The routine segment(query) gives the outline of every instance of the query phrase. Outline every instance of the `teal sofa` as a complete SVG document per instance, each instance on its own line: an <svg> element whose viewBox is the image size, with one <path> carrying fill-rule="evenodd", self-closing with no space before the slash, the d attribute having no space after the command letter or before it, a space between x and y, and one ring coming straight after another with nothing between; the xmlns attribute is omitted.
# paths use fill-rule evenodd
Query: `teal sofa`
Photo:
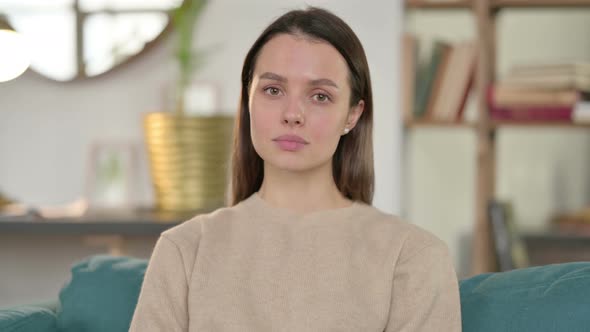
<svg viewBox="0 0 590 332"><path fill-rule="evenodd" d="M483 274L460 281L463 327L464 332L512 331L517 332L533 331L537 332L590 331L590 262L576 262L535 267L499 273ZM146 260L127 257L93 256L73 266L71 280L62 288L57 301L9 308L0 310L0 332L40 332L49 331L70 332L127 331L140 290L141 284L147 265Z"/></svg>

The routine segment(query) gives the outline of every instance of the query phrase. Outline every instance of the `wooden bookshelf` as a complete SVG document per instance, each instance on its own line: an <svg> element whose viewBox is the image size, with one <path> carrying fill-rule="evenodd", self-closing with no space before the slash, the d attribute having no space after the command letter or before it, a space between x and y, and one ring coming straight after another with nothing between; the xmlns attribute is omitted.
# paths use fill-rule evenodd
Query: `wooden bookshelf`
<svg viewBox="0 0 590 332"><path fill-rule="evenodd" d="M476 199L472 255L472 267L471 274L478 274L497 270L487 213L488 202L494 197L495 189L495 175L496 145L494 131L503 128L519 127L526 128L551 128L580 129L585 130L590 128L590 123L538 122L513 122L495 121L490 116L486 99L487 89L495 81L496 65L496 38L497 14L501 9L554 8L590 8L590 0L460 0L454 1L446 0L405 0L406 8L422 10L467 9L473 16L476 30L475 37L478 41L478 61L473 88L479 97L477 101L478 119L475 124L457 123L448 123L420 120L411 121L405 124L406 130L431 127L452 128L474 128L476 135L476 170L477 174L476 185Z"/></svg>

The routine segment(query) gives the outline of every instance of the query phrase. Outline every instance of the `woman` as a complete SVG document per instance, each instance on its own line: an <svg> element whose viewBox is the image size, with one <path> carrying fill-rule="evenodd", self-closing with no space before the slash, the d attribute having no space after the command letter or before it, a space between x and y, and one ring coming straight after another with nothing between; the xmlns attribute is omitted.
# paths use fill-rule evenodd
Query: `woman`
<svg viewBox="0 0 590 332"><path fill-rule="evenodd" d="M446 246L433 235L371 207L373 190L372 123L372 96L368 66L361 43L347 24L329 12L318 8L290 12L280 17L263 32L246 56L242 73L242 97L236 125L233 157L232 206L190 220L163 233L157 243L148 268L131 326L133 331L461 331L458 284Z"/></svg>

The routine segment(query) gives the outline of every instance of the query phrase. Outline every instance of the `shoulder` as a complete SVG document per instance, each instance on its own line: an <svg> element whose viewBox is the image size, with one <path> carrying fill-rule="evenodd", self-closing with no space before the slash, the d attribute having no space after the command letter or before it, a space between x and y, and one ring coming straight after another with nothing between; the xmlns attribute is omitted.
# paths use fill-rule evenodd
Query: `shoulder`
<svg viewBox="0 0 590 332"><path fill-rule="evenodd" d="M203 233L204 228L206 229L208 225L214 224L217 226L235 219L241 206L235 205L237 206L219 208L211 212L197 215L163 232L161 236L173 242L178 245L189 245L199 241Z"/></svg>
<svg viewBox="0 0 590 332"><path fill-rule="evenodd" d="M417 255L423 251L433 252L436 254L446 254L448 250L446 243L429 231L417 225L403 219L397 215L386 213L372 206L361 204L359 206L360 213L363 217L363 224L367 226L373 232L377 232L381 233L394 249L397 254L398 262L409 259Z"/></svg>

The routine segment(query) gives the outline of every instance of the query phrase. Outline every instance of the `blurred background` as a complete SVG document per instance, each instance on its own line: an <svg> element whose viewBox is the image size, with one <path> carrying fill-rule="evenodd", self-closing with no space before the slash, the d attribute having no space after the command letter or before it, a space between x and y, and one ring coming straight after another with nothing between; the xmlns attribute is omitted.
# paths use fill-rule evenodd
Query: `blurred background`
<svg viewBox="0 0 590 332"><path fill-rule="evenodd" d="M467 1L364 1L362 6L355 1L317 0L253 1L211 0L201 6L199 1L20 1L0 0L0 28L12 34L0 42L0 111L0 307L55 297L68 277L70 266L86 256L102 253L148 258L159 233L197 213L204 213L222 205L231 123L239 101L241 64L249 48L265 26L287 10L312 5L323 6L345 19L363 42L371 70L375 110L374 140L376 183L374 206L421 226L443 239L451 250L459 278L481 272L562 261L590 259L585 213L590 201L590 130L583 112L590 87L590 5L581 0L564 6L508 5L502 8L478 7ZM170 137L170 130L183 134Z"/></svg>

